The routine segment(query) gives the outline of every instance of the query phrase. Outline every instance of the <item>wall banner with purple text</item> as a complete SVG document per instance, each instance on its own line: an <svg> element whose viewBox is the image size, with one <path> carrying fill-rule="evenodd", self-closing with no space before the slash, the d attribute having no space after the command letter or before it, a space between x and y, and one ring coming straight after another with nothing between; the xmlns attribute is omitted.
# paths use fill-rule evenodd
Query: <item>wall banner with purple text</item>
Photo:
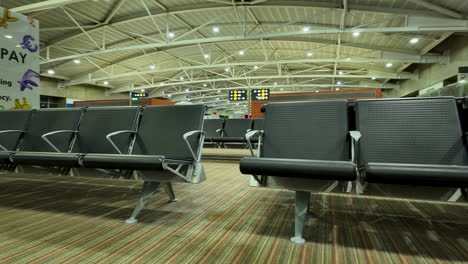
<svg viewBox="0 0 468 264"><path fill-rule="evenodd" d="M39 65L40 61L39 54L39 22L30 17L25 16L21 14L13 12L8 9L0 7L0 105L0 109L22 109L39 108L40 96L39 90L40 86L40 82Z"/></svg>

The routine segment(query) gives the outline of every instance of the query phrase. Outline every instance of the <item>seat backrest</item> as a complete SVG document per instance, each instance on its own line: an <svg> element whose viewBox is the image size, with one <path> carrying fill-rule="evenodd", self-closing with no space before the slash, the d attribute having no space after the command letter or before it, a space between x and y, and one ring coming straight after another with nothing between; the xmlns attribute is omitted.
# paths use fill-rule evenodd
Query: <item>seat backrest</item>
<svg viewBox="0 0 468 264"><path fill-rule="evenodd" d="M198 130L202 130L205 111L206 107L201 104L193 104L191 105L176 105L150 106L146 107L143 111L142 117L133 149L132 154L141 155L162 155L170 159L194 160L183 138L184 134L190 131ZM197 136L192 136L189 141L196 154L200 146L199 142L201 137Z"/></svg>
<svg viewBox="0 0 468 264"><path fill-rule="evenodd" d="M205 119L204 122L203 131L205 131L205 137L219 137L218 133L215 131L218 129L223 129L224 127L224 119Z"/></svg>
<svg viewBox="0 0 468 264"><path fill-rule="evenodd" d="M314 160L332 160L337 161L350 159L350 152L348 123L347 100L338 100L336 101L318 101L302 102L270 103L265 105L264 138L261 150L261 156L271 158L311 159Z"/></svg>
<svg viewBox="0 0 468 264"><path fill-rule="evenodd" d="M76 131L81 116L83 112L83 110L79 108L70 108L64 109L40 109L36 111L29 126L28 130L20 144L19 150L24 151L51 152L56 152L53 148L42 139L42 135L53 131L64 130L72 130ZM67 152L70 146L71 141L74 136L74 133L59 133L48 137L61 152Z"/></svg>
<svg viewBox="0 0 468 264"><path fill-rule="evenodd" d="M136 130L139 118L141 108L137 107L98 107L86 109L80 122L79 126L77 139L72 148L72 152L79 153L103 153L118 154L118 151L113 148L113 147L106 138L108 134L116 131L127 130ZM111 138L123 153L128 153L129 146L133 138L132 134L124 133Z"/></svg>
<svg viewBox="0 0 468 264"><path fill-rule="evenodd" d="M264 120L263 118L259 118L257 119L253 119L253 130L264 130Z"/></svg>
<svg viewBox="0 0 468 264"><path fill-rule="evenodd" d="M0 131L11 130L18 130L27 131L32 115L36 110L28 109L26 110L0 110L0 117L1 121L0 124ZM23 134L21 133L11 132L9 133L0 133L0 144L8 150L12 151L16 150L21 139Z"/></svg>
<svg viewBox="0 0 468 264"><path fill-rule="evenodd" d="M224 130L223 137L244 137L247 132L248 129L252 129L252 119L226 119L224 127Z"/></svg>
<svg viewBox="0 0 468 264"><path fill-rule="evenodd" d="M462 133L455 99L451 97L440 97L436 98L413 98L369 100L356 100L356 127L362 134L360 145L360 160L361 164L368 162L432 164L446 165L466 164L467 156L462 137Z"/></svg>

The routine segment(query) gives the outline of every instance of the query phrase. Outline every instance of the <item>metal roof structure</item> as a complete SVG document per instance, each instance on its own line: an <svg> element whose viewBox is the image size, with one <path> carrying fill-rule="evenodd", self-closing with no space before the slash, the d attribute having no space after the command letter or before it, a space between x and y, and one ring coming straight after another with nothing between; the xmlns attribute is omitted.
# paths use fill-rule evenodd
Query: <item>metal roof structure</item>
<svg viewBox="0 0 468 264"><path fill-rule="evenodd" d="M447 54L431 53L432 49L455 32L468 32L468 1L460 0L331 0L325 1L263 0L10 0L2 0L0 5L36 18L41 22L41 70L43 75L66 80L64 85L93 84L101 86L109 93L145 90L153 97L168 97L176 101L189 99L193 102L203 102L219 108L226 107L237 109L245 105L227 104L227 89L271 88L271 92L319 91L341 89L372 88L392 89L399 86L395 80L418 78L416 74L405 71L409 65L416 63L446 63L450 59Z"/></svg>

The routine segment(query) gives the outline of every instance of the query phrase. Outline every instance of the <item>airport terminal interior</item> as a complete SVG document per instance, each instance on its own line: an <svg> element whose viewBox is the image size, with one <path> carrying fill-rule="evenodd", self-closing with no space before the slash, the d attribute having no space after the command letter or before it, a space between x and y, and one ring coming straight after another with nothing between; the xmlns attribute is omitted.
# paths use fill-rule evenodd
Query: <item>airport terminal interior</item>
<svg viewBox="0 0 468 264"><path fill-rule="evenodd" d="M0 263L237 263L436 264L468 263L468 0L0 0Z"/></svg>

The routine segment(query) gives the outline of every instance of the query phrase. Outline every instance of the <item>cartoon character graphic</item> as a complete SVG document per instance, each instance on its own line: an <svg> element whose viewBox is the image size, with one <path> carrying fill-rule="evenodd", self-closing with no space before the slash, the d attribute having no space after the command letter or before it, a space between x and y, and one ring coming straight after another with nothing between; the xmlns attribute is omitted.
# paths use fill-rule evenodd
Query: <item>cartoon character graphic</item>
<svg viewBox="0 0 468 264"><path fill-rule="evenodd" d="M19 99L15 99L15 106L14 106L9 109L32 109L32 106L28 103L27 99L23 97L22 100L23 98L23 104L20 103Z"/></svg>
<svg viewBox="0 0 468 264"><path fill-rule="evenodd" d="M7 28L8 28L8 23L11 22L15 22L19 20L19 18L13 17L11 17L11 12L10 10L5 8L3 11L3 17L0 18L0 27Z"/></svg>
<svg viewBox="0 0 468 264"><path fill-rule="evenodd" d="M33 90L34 87L38 87L38 84L34 81L30 79L35 78L40 78L40 74L36 72L33 70L29 69L29 70L25 72L23 76L21 81L17 81L20 85L20 91L25 91L23 90L28 89Z"/></svg>
<svg viewBox="0 0 468 264"><path fill-rule="evenodd" d="M29 35L25 35L23 38L23 42L19 45L21 45L23 49L26 49L33 53L37 51L38 49L38 45L36 44L32 45L31 41L34 41L35 39L35 38Z"/></svg>

